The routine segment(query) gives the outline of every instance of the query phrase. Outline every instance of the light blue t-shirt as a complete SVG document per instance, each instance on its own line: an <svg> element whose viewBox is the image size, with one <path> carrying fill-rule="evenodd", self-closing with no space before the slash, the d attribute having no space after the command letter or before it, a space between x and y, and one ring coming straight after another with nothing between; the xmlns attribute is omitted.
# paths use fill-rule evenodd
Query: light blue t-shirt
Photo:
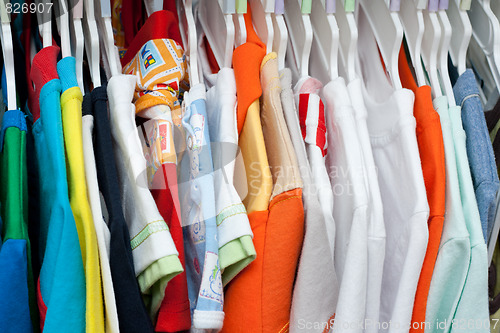
<svg viewBox="0 0 500 333"><path fill-rule="evenodd" d="M214 186L213 168L205 101L205 88L203 84L199 84L192 87L189 92L185 94L184 99L186 106L182 121L186 140L186 148L180 166L179 192L181 208L188 289L194 328L221 329L224 317L223 308L223 293L221 273L218 257L218 246Z"/></svg>
<svg viewBox="0 0 500 333"><path fill-rule="evenodd" d="M470 236L470 258L468 272L463 290L457 307L452 326L451 332L464 332L464 322L474 323L467 327L467 331L482 332L489 332L488 278L488 267L487 250L481 227L481 221L469 167L469 161L467 156L466 143L466 134L462 126L462 122L460 106L455 106L449 108L454 144L456 155L456 160L460 190L460 195L467 229Z"/></svg>
<svg viewBox="0 0 500 333"><path fill-rule="evenodd" d="M42 263L39 280L41 296L47 309L44 324L44 333L57 332L85 332L85 309L86 301L85 280L81 250L75 222L69 201L63 138L60 100L61 86L60 80L56 78L48 81L36 82L41 87L39 100L41 117L33 124L33 133L35 140L36 155L39 166L40 190L40 227L41 233L40 240ZM56 73L56 58L52 55L54 47L45 47L33 59L32 77L36 77L45 79Z"/></svg>
<svg viewBox="0 0 500 333"><path fill-rule="evenodd" d="M425 333L448 332L463 290L470 262L470 242L461 201L455 150L452 129L448 109L448 97L442 96L435 99L433 104L440 117L443 136L445 155L446 181L445 217L442 235L438 254L434 269L428 296L426 312L426 321L430 326L425 328Z"/></svg>

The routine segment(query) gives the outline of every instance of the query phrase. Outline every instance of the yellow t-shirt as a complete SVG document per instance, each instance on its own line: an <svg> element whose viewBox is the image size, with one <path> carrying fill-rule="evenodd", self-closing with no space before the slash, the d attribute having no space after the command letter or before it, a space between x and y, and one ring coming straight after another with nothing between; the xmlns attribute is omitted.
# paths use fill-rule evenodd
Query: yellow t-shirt
<svg viewBox="0 0 500 333"><path fill-rule="evenodd" d="M66 159L70 203L75 220L79 238L85 273L86 287L86 332L104 332L104 315L100 268L97 239L87 194L84 164L82 136L82 104L83 98L79 87L73 87L64 91L61 96L62 117Z"/></svg>

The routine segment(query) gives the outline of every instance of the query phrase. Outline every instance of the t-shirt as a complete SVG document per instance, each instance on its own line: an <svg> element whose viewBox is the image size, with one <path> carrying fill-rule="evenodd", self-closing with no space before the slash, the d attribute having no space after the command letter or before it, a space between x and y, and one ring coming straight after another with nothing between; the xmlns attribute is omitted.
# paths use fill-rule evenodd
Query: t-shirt
<svg viewBox="0 0 500 333"><path fill-rule="evenodd" d="M221 272L218 256L219 247L216 221L213 167L205 103L206 97L204 84L200 83L193 86L184 97L185 109L182 122L186 134L185 139L187 149L181 161L179 179L179 194L182 216L182 220L186 261L186 269L188 284L189 298L191 306L193 327L199 329L221 329L224 320L223 303L223 290Z"/></svg>
<svg viewBox="0 0 500 333"><path fill-rule="evenodd" d="M271 52L262 59L260 79L263 93L261 97L261 112L260 116L269 164L273 180L273 189L269 209L269 217L265 230L264 256L262 280L262 319L265 332L274 332L286 329L289 325L293 286L304 234L304 219L302 199L302 181L295 153L284 118L280 95L281 91L278 69L277 53Z"/></svg>
<svg viewBox="0 0 500 333"><path fill-rule="evenodd" d="M327 151L327 132L326 127L324 105L320 98L319 94L323 86L318 80L310 77L301 80L301 89L296 97L297 101L300 125L302 136L306 145L307 155L316 189L318 190L318 197L325 220L329 242L331 249L332 258L334 257L335 237L335 222L333 218L333 213L334 201L332 189L325 162L325 158Z"/></svg>
<svg viewBox="0 0 500 333"><path fill-rule="evenodd" d="M487 243L489 239L494 225L496 209L496 197L499 187L499 181L494 154L485 120L483 107L479 95L479 90L472 70L468 69L458 78L456 83L453 88L454 93L457 104L462 107L461 112L463 126L466 136L466 145L467 153L475 194L480 215L484 238Z"/></svg>
<svg viewBox="0 0 500 333"><path fill-rule="evenodd" d="M358 137L351 103L344 79L339 77L326 85L323 89L323 96L326 103L326 127L328 131L328 144L330 148L326 156L326 162L332 188L334 200L333 216L336 224L335 255L335 267L340 284L339 297L336 310L334 331L362 332L359 322L364 322L365 314L368 276L367 272L368 262L367 235L368 213L368 191L361 147ZM300 80L295 89L296 95L306 88Z"/></svg>
<svg viewBox="0 0 500 333"><path fill-rule="evenodd" d="M323 332L326 327L332 327L338 295L338 282L333 263L333 258L323 254L332 250L335 243L331 243L327 235L327 227L325 223L325 217L322 210L307 156L305 144L300 128L298 115L295 107L293 92L291 85L291 73L289 69L285 69L280 72L281 92L281 102L287 126L294 149L303 183L304 237L293 292L290 319L290 332L301 332L305 329L311 332Z"/></svg>
<svg viewBox="0 0 500 333"><path fill-rule="evenodd" d="M0 135L0 175L0 196L1 208L0 215L3 222L1 225L3 245L0 240L0 282L3 286L0 290L0 331L5 332L33 332L31 317L30 301L36 302L31 263L30 245L28 235L27 186L26 140L26 123L23 112L17 110L5 111L2 120L2 129ZM35 302L33 311L37 310Z"/></svg>
<svg viewBox="0 0 500 333"><path fill-rule="evenodd" d="M446 212L439 250L434 269L428 296L426 312L426 321L433 324L424 332L441 332L449 330L454 315L465 283L470 261L471 244L466 224L460 192L455 150L447 98L442 96L435 99L433 104L440 117L445 152L446 172ZM437 324L446 320L446 324Z"/></svg>
<svg viewBox="0 0 500 333"><path fill-rule="evenodd" d="M415 293L427 247L429 210L416 135L416 123L413 115L414 95L409 89L395 89L390 83L380 59L375 38L365 13L360 9L358 17L359 38L358 43L359 61L364 83L363 97L368 113L367 122L374 159L378 172L378 178L383 205L386 236L386 248L381 296L380 315L381 332L408 332L411 322Z"/></svg>
<svg viewBox="0 0 500 333"><path fill-rule="evenodd" d="M106 87L102 86L94 89L88 101L95 121L94 133L94 155L96 160L97 176L102 205L102 212L110 232L110 266L115 294L118 317L121 332L133 332L139 330L147 332L154 331L142 298L139 286L134 269L134 264L128 228L124 219L120 195L118 179L112 143L110 124L108 113Z"/></svg>
<svg viewBox="0 0 500 333"><path fill-rule="evenodd" d="M86 295L85 286L85 276L75 220L70 205L69 200L62 127L60 98L61 90L61 84L57 75L56 63L59 47L53 46L44 48L34 57L31 72L31 78L35 86L37 98L39 102L39 110L32 108L34 120L33 130L39 167L40 191L40 251L42 263L37 292L41 329L50 332L57 332L64 328L71 328L71 332L85 332L85 314Z"/></svg>
<svg viewBox="0 0 500 333"><path fill-rule="evenodd" d="M254 237L253 240L256 252L256 259L251 263L230 282L225 289L224 300L225 321L221 332L231 333L243 330L248 331L260 331L264 329L263 319L262 280L264 261L264 252L266 233L266 226L269 216L269 205L273 184L262 128L259 99L262 93L260 81L260 67L265 54L265 46L259 39L252 26L251 10L249 6L246 14L244 15L247 32L247 42L236 48L233 53L233 64L238 102L237 107L237 127L239 135L238 143L243 161L242 165L235 168L235 185L236 189L241 184L248 189L246 193L239 193L246 208ZM244 169L245 173L237 173Z"/></svg>
<svg viewBox="0 0 500 333"><path fill-rule="evenodd" d="M137 80L137 76L127 75L115 75L109 80L107 88L111 129L116 164L123 212L129 230L135 271L144 300L151 317L155 316L161 304L168 281L183 271L176 248L167 225L160 214L148 187L146 162L135 122L135 107L132 100Z"/></svg>
<svg viewBox="0 0 500 333"><path fill-rule="evenodd" d="M61 102L63 129L66 157L67 173L70 203L75 220L79 237L85 273L86 289L86 332L104 331L104 315L100 268L96 233L88 200L83 159L82 126L82 93L76 81L75 64L75 57L66 57L58 62L57 68L62 88Z"/></svg>
<svg viewBox="0 0 500 333"><path fill-rule="evenodd" d="M357 133L363 156L364 167L366 171L367 188L369 193L369 203L367 233L368 262L367 271L368 276L365 315L366 322L374 323L378 322L380 313L380 302L385 254L386 234L384 220L382 201L375 163L371 146L367 123L367 111L363 100L362 85L361 79L356 78L347 85L348 90L356 123ZM378 325L366 325L364 332L378 332Z"/></svg>
<svg viewBox="0 0 500 333"><path fill-rule="evenodd" d="M177 154L182 155L182 148L178 152L174 143L175 132L179 132L174 125L180 126L182 93L187 87L187 62L182 48L175 40L167 38L171 33L168 27L174 17L166 11L160 11L151 15L134 39L123 60L125 73L137 75L138 79L134 95L134 102L138 116L147 119L139 128L140 137L147 164L147 173L148 185L160 213L166 222L179 255L180 262L184 267L184 248L181 224L181 210L177 185ZM191 324L190 305L188 297L188 285L184 271L170 281L165 290L160 308L156 325L157 330L172 332L190 329ZM176 141L185 141L181 134Z"/></svg>
<svg viewBox="0 0 500 333"><path fill-rule="evenodd" d="M455 323L472 320L476 323L482 323L474 326L474 331L485 332L489 332L489 328L485 325L488 321L489 316L488 303L488 267L487 250L483 234L481 228L481 221L473 185L469 161L467 157L466 140L466 133L463 128L461 114L459 106L449 107L451 123L453 134L460 191L466 226L470 236L470 260L466 279L454 317ZM463 328L458 326L452 327L451 332L459 332Z"/></svg>
<svg viewBox="0 0 500 333"><path fill-rule="evenodd" d="M245 208L234 186L234 172L238 150L238 136L236 120L236 84L233 70L229 68L223 68L216 74L211 73L208 57L209 49L204 47L204 43L200 42L198 53L206 84L211 87L207 92L207 110L208 122L214 166L214 178L216 210L217 216L216 218L219 238L219 257L222 274L222 280L225 285L255 259L256 253L252 240L253 235Z"/></svg>
<svg viewBox="0 0 500 333"><path fill-rule="evenodd" d="M86 94L82 102L82 139L86 186L87 184L87 194L90 207L92 214L96 235L98 247L101 273L105 315L105 328L106 332L119 332L119 321L110 265L110 246L111 238L110 231L104 220L100 199L96 167L96 163L94 155L93 141L94 119L92 109L91 94ZM133 278L135 282L135 274L132 274Z"/></svg>
<svg viewBox="0 0 500 333"><path fill-rule="evenodd" d="M428 223L429 237L427 248L415 296L412 318L411 332L423 332L425 327L420 323L425 322L425 317L428 293L439 248L443 228L445 209L446 176L445 157L443 138L439 116L433 106L430 86L424 86L418 87L408 64L403 47L400 52L399 63L399 69L403 86L415 92L415 100L413 113L416 121L416 133L429 207L430 211Z"/></svg>

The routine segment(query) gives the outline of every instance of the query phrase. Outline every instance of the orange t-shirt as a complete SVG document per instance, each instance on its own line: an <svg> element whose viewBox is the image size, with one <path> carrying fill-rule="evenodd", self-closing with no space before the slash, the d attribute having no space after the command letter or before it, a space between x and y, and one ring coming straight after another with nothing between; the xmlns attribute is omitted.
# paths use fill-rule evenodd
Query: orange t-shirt
<svg viewBox="0 0 500 333"><path fill-rule="evenodd" d="M424 332L424 326L426 310L427 300L432 276L440 244L445 212L445 157L443 139L439 115L433 108L431 89L428 85L418 87L414 79L405 54L404 48L402 46L399 58L399 70L403 87L411 90L415 93L414 114L416 121L416 133L430 213L428 222L429 234L428 244L416 292L412 317L412 327L410 332Z"/></svg>
<svg viewBox="0 0 500 333"><path fill-rule="evenodd" d="M269 100L269 94L263 97L260 105L263 109L259 114L259 99L263 93L260 78L261 64L267 64L265 56L265 45L259 40L252 26L250 7L245 17L247 32L247 42L235 50L233 56L238 101L237 114L238 130L240 134L239 143L247 168L247 179L250 193L244 201L254 236L253 240L257 255L255 260L241 272L226 286L224 303L225 319L221 333L256 332L287 332L289 326L292 292L296 269L303 238L303 214L301 179L295 187L291 182L279 183L282 178L276 177L282 162L288 164L279 156L287 156L277 151L278 139L270 145L270 139L277 130L273 125L279 120L266 118L262 114L270 114L269 105L263 101ZM258 172L254 173L253 163L259 163ZM274 82L280 82L277 74Z"/></svg>

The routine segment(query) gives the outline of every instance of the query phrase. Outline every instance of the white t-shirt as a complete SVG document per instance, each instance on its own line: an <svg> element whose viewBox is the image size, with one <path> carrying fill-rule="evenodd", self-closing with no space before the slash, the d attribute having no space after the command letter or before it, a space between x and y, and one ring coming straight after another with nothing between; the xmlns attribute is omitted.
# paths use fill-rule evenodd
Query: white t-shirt
<svg viewBox="0 0 500 333"><path fill-rule="evenodd" d="M360 79L356 78L347 85L353 108L357 129L358 138L361 146L366 174L367 186L369 193L368 239L368 287L367 292L365 320L375 323L379 320L380 308L381 289L383 273L383 266L385 257L386 235L383 212L383 208L377 174L377 170L375 165L367 124L367 111L364 103L362 89L362 83ZM367 325L364 332L377 333L379 328L375 325Z"/></svg>
<svg viewBox="0 0 500 333"><path fill-rule="evenodd" d="M334 199L334 205L333 214L336 225L335 254L335 267L340 283L339 299L337 305L334 332L361 332L365 314L368 276L367 271L368 266L367 235L368 209L368 191L366 185L362 150L358 139L351 101L343 78L337 78L326 85L323 90L326 109L326 120L328 136L328 150L326 162L331 182Z"/></svg>
<svg viewBox="0 0 500 333"><path fill-rule="evenodd" d="M302 198L304 209L304 223L305 231L297 274L293 292L290 320L290 333L310 332L319 333L324 333L324 325L314 325L314 323L325 323L330 326L334 317L338 296L339 285L335 271L332 257L324 255L332 249L327 236L325 221L311 172L295 106L293 92L291 86L291 73L289 69L285 69L280 72L281 89L281 99L285 120L296 155L303 184Z"/></svg>
<svg viewBox="0 0 500 333"><path fill-rule="evenodd" d="M82 117L82 134L85 172L87 188L87 194L91 210L95 228L98 245L102 282L105 310L106 332L115 333L119 333L119 324L113 284L110 266L109 251L110 253L110 232L108 227L103 218L103 214L98 184L96 166L93 145L93 139L94 117L91 115L86 115Z"/></svg>
<svg viewBox="0 0 500 333"><path fill-rule="evenodd" d="M359 39L358 43L359 65L363 79L363 96L368 115L367 122L375 165L377 169L379 185L382 200L386 234L386 250L381 294L380 317L380 332L408 332L411 322L415 294L427 246L429 209L427 199L416 135L416 123L413 113L414 93L406 89L395 90L390 83L381 62L374 35L364 12L360 7L358 18Z"/></svg>
<svg viewBox="0 0 500 333"><path fill-rule="evenodd" d="M109 104L111 129L113 140L113 145L120 186L124 216L129 229L135 271L143 294L152 294L153 299L149 305L150 314L154 315L158 309L163 298L161 291L165 288L168 281L182 271L182 266L178 258L178 254L167 225L163 219L149 190L146 169L146 162L135 121L135 106L132 101L137 79L134 75L115 75L109 80L107 89ZM169 265L162 265L159 261L165 263L165 259Z"/></svg>

